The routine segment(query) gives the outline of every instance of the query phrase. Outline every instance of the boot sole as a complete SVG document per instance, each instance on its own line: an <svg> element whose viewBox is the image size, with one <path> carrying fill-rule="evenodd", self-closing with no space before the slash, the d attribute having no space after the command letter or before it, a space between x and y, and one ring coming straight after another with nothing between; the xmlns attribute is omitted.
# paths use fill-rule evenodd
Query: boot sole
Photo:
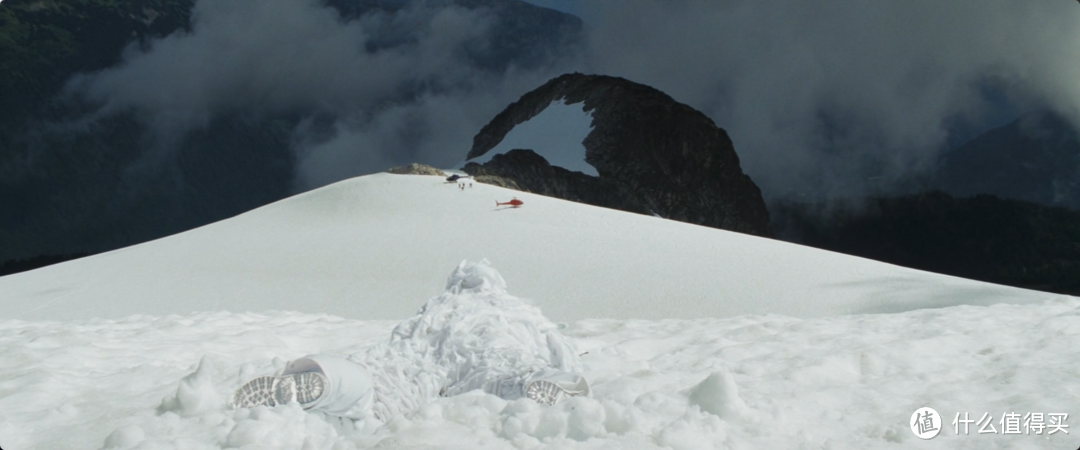
<svg viewBox="0 0 1080 450"><path fill-rule="evenodd" d="M567 392L556 384L545 380L538 380L530 383L526 388L526 397L538 403L550 406L555 404L563 397L568 396Z"/></svg>
<svg viewBox="0 0 1080 450"><path fill-rule="evenodd" d="M257 406L267 406L271 407L292 402L297 402L304 406L312 403L319 399L325 390L326 382L325 376L317 372L304 372L286 375L280 377L266 376L253 379L241 386L233 396L233 405L237 408L249 408Z"/></svg>

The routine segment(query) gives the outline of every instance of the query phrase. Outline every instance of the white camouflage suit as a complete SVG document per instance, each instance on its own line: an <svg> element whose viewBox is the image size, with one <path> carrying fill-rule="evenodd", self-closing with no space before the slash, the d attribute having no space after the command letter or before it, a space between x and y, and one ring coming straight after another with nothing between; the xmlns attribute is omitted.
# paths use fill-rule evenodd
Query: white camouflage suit
<svg viewBox="0 0 1080 450"><path fill-rule="evenodd" d="M392 416L412 411L440 396L451 396L477 389L511 400L523 397L526 384L533 379L557 380L571 392L588 395L588 385L580 375L582 367L577 350L536 307L506 293L505 280L484 260L474 264L462 262L449 277L446 292L429 300L415 316L396 326L388 342L375 345L345 359L315 354L290 362L283 375L317 369L326 375L328 384L322 396L307 408L354 419L372 418L384 422Z"/></svg>

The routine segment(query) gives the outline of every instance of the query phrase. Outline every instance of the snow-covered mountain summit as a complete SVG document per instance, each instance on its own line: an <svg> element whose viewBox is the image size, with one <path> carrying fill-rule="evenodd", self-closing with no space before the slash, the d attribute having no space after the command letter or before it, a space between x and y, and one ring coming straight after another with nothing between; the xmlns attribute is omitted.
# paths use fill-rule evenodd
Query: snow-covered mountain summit
<svg viewBox="0 0 1080 450"><path fill-rule="evenodd" d="M236 217L156 241L0 279L0 319L57 320L122 317L134 314L162 315L221 310L236 312L280 310L330 314L352 319L399 319L413 314L420 300L438 293L438 280L461 259L489 258L507 278L517 296L536 300L549 317L562 321L590 318L693 318L775 313L801 317L815 317L849 313L891 312L963 304L1026 303L1047 300L1051 295L931 274L758 237L585 205L476 183L463 189L432 176L378 174L352 179L281 201ZM521 208L497 208L494 203L516 197L526 202Z"/></svg>

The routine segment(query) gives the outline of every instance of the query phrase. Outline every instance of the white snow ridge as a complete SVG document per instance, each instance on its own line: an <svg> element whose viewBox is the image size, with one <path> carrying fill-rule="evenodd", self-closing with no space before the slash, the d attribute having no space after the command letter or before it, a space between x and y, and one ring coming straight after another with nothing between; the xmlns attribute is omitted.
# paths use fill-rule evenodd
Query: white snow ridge
<svg viewBox="0 0 1080 450"><path fill-rule="evenodd" d="M1075 426L1080 393L1080 300L935 275L774 241L479 185L463 191L433 176L377 175L347 181L196 230L138 246L0 279L0 444L1 448L226 449L357 449L362 448L551 449L1075 449L1080 443ZM499 291L528 299L577 346L592 393L546 407L526 399L509 401L477 391L441 398L378 425L303 411L299 404L233 410L225 401L244 380L281 371L288 361L309 354L349 355L390 339L392 329L443 289ZM930 406L942 415L940 434L922 441L910 430L913 411ZM450 277L460 259L487 256L497 271ZM1042 414L1043 430L1020 419L1017 433L1005 434L1010 414ZM985 413L996 433L953 427L954 416L978 421ZM525 202L521 209L495 209L491 202L516 196ZM1058 427L1049 426L1057 413L1070 414Z"/></svg>

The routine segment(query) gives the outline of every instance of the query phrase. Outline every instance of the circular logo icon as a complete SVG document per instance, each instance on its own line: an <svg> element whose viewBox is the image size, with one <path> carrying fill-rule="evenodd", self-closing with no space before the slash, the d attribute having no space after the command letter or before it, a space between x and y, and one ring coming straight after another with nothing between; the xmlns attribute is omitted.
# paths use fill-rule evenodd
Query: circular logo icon
<svg viewBox="0 0 1080 450"><path fill-rule="evenodd" d="M921 407L912 414L909 424L912 431L916 436L922 439L931 439L938 435L942 426L941 418L937 411L932 408L926 407Z"/></svg>

